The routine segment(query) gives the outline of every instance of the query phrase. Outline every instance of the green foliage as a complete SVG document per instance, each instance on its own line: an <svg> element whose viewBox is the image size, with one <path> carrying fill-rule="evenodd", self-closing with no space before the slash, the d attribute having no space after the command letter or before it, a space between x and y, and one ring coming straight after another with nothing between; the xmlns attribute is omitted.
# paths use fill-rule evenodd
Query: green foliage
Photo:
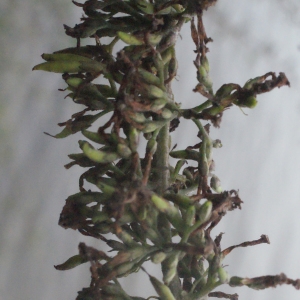
<svg viewBox="0 0 300 300"><path fill-rule="evenodd" d="M139 270L147 272L142 265L148 260L161 265L163 282L148 274L149 280L161 300L181 299L186 300L201 299L208 296L233 299L237 299L237 295L228 295L222 292L211 292L220 285L243 286L260 289L286 283L299 288L299 281L289 279L284 275L259 277L250 279L230 276L223 267L223 259L235 248L270 242L265 235L258 240L244 243L221 250L221 233L213 240L210 232L228 212L241 207L242 202L236 190L223 191L219 179L214 173L213 148L222 147L221 141L211 139L209 135L209 124L203 125L201 121L209 121L216 127L220 126L223 113L233 105L243 108L255 108L257 95L290 84L283 72L276 76L273 72L248 80L243 87L237 84L224 84L215 93L209 75L209 63L206 55L208 51L207 44L213 40L206 36L201 14L217 0L189 1L106 0L102 1L89 0L82 4L72 1L84 10L85 15L73 29L65 25L66 34L77 40L77 46L41 56L45 61L32 69L61 73L67 85L68 95L75 103L82 104L87 108L71 116L70 120L60 124L64 129L54 138L64 138L80 131L87 140L79 140L79 146L82 152L68 155L72 161L64 167L68 168L77 165L88 169L79 177L79 192L68 198L60 216L59 225L76 230L85 235L100 239L116 252L114 256L80 243L79 254L72 257L62 264L55 267L59 270L68 270L88 261L91 265L92 284L78 293L77 300L98 299L144 299L127 295L117 280ZM177 65L175 46L181 27L190 21L191 34L195 47L195 64L198 83L194 90L207 100L191 109L183 109L174 100L170 83L176 77ZM198 143L180 150L170 150L170 133L179 126L180 118L191 119L198 129ZM144 158L137 150L142 136L147 142ZM96 39L96 45L80 46L80 40L88 37ZM85 180L95 186L96 191L85 190ZM113 50L120 41L124 47L115 56ZM169 163L169 156L178 160L174 168ZM111 240L104 236L110 232L119 240ZM101 124L101 118L107 115L111 116L107 122ZM111 41L106 44L101 43L105 36ZM91 125L98 127L96 131L87 130ZM94 82L100 78L101 84ZM190 165L192 160L197 167Z"/></svg>

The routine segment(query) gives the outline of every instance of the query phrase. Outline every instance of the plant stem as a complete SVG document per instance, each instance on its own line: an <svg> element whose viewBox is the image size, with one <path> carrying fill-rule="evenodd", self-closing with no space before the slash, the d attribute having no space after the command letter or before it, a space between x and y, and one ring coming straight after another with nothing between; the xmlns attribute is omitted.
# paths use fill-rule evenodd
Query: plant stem
<svg viewBox="0 0 300 300"><path fill-rule="evenodd" d="M166 125L162 127L158 135L157 140L157 150L154 158L155 160L155 165L157 172L157 187L156 192L161 195L168 189L170 180L169 163L169 128L170 126L168 122Z"/></svg>

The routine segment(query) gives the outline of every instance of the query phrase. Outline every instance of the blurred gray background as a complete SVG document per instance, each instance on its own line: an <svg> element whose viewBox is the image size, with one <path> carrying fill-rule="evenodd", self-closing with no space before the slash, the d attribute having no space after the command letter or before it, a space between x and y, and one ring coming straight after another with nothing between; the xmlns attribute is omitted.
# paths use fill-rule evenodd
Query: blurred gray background
<svg viewBox="0 0 300 300"><path fill-rule="evenodd" d="M100 242L82 236L77 232L60 228L57 224L60 212L66 198L78 191L79 168L64 169L63 165L68 162L67 154L78 152L77 135L59 141L43 134L44 130L55 135L60 129L56 124L66 120L79 108L69 99L63 99L65 94L56 90L65 86L59 75L40 72L31 72L32 67L42 61L39 55L75 45L75 41L64 34L63 23L72 26L78 22L82 12L69 1L1 0L0 5L0 58L1 156L0 263L0 298L7 300L36 299L51 300L56 299L73 300L81 288L88 285L90 280L88 264L69 271L62 272L54 270L53 265L61 263L76 252L79 241L85 241L90 245L101 247ZM245 110L247 117L236 106L226 112L220 129L212 131L212 137L222 139L223 148L215 150L216 174L221 178L223 189L238 189L244 204L242 210L229 213L214 230L213 236L224 231L222 248L249 240L258 239L261 234L268 234L272 244L234 250L224 262L230 274L251 277L283 273L292 278L300 278L300 182L299 134L300 120L300 2L296 0L219 0L216 6L207 12L204 19L207 34L214 39L208 56L211 66L211 75L215 90L222 84L233 82L243 85L247 80L270 71L285 72L291 83L291 88L284 87L258 97L259 105L253 110ZM204 100L201 96L192 92L196 82L193 63L194 55L188 24L178 42L179 72L174 87L177 102L181 102L184 107L195 106ZM265 300L300 299L300 292L288 285L259 292L245 288L220 290L239 294L242 300ZM196 129L194 125L183 122L173 138L179 149L195 143ZM149 282L145 275L139 273L125 280L126 288L134 295L149 296ZM154 274L155 268L148 264L147 269Z"/></svg>

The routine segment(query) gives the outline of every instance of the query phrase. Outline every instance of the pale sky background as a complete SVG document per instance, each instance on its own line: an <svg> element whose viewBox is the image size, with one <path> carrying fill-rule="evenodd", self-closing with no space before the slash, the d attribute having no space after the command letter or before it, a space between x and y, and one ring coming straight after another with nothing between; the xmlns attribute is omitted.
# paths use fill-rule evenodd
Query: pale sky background
<svg viewBox="0 0 300 300"><path fill-rule="evenodd" d="M64 35L63 24L71 26L78 22L82 12L69 1L1 0L0 5L0 49L1 145L0 149L1 159L0 185L1 191L0 224L0 298L7 300L36 299L51 300L55 299L74 300L79 290L89 285L90 277L87 264L66 272L58 272L52 267L78 252L77 246L80 241L85 241L90 245L101 247L100 242L84 237L77 232L63 229L57 225L59 214L66 198L78 191L79 168L64 169L63 165L69 162L67 154L78 152L79 134L63 140L56 140L44 135L44 131L55 133L61 129L55 124L68 119L79 108L56 89L66 86L59 75L40 72L31 72L32 67L42 61L39 55L75 45L75 41ZM246 241L258 239L261 234L268 234L271 244L234 250L223 263L228 264L227 271L232 275L253 277L283 273L292 278L300 278L300 160L299 156L300 130L300 2L296 0L219 0L216 6L205 13L204 21L207 34L214 39L208 55L215 90L224 83L234 82L242 85L249 79L272 71L285 72L291 83L291 88L284 87L258 97L259 103L254 110L245 110L247 117L235 106L225 113L220 129L212 131L212 137L222 139L223 148L215 150L216 174L221 180L224 189L238 189L244 202L242 211L230 212L213 231L213 236L225 231L222 242L223 248ZM185 25L178 43L179 73L173 85L177 101L185 107L195 106L204 100L201 96L191 91L196 84L195 71L193 64L194 54L188 25ZM248 288L220 288L219 290L240 294L240 300L300 300L300 292L288 285L275 288L257 292ZM195 143L197 133L194 125L183 122L173 138L179 149ZM150 284L146 276L140 273L125 281L132 295L147 296ZM146 268L154 273L150 264Z"/></svg>

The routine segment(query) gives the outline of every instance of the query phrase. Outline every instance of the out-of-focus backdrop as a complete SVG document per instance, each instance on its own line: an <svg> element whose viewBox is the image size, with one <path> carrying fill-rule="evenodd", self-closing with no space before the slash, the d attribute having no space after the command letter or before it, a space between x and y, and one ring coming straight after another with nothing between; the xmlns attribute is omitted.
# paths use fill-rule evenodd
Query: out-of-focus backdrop
<svg viewBox="0 0 300 300"><path fill-rule="evenodd" d="M75 45L75 41L64 34L63 23L72 26L78 22L82 12L69 1L48 0L1 0L0 5L0 108L1 139L0 156L1 161L0 182L1 198L0 217L0 298L7 300L36 299L51 300L56 299L73 300L81 288L88 285L90 278L88 265L83 265L73 270L64 272L56 271L53 266L66 260L69 256L77 253L77 245L81 240L100 248L100 242L81 236L78 232L63 229L56 224L66 197L78 191L79 168L64 169L63 165L68 162L67 154L77 152L79 135L57 141L42 132L57 133L60 129L55 123L66 121L78 108L57 89L65 86L59 75L42 72L31 72L32 67L42 61L39 55ZM211 75L215 89L224 83L234 82L242 85L249 79L270 71L285 72L291 82L291 88L284 87L258 97L259 105L253 110L244 110L247 115L235 107L225 113L220 129L211 131L213 136L222 140L223 148L215 150L216 174L221 178L223 189L239 189L241 198L244 202L242 210L229 213L214 230L213 235L224 232L222 248L248 240L258 239L261 234L268 234L271 244L234 250L225 261L228 272L232 275L253 277L283 272L291 278L300 278L300 152L300 2L296 0L219 0L216 6L206 12L204 20L207 34L214 39L208 56L211 66ZM192 92L196 82L193 63L194 49L190 36L189 25L185 26L178 42L179 72L174 87L177 102L181 102L184 107L194 106L204 99ZM300 292L288 285L259 292L246 288L234 289L226 288L225 291L239 294L241 300L295 300L300 298ZM125 280L127 289L133 294L146 296L150 285L146 276L139 273ZM179 149L195 142L196 130L191 123L187 128L184 122L173 137Z"/></svg>

